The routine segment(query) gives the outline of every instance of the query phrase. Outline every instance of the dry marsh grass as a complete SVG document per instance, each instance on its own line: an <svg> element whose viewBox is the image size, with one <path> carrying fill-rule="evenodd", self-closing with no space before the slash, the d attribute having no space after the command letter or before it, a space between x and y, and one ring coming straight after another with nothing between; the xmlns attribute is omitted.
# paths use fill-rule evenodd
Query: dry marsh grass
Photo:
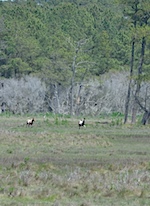
<svg viewBox="0 0 150 206"><path fill-rule="evenodd" d="M109 124L105 125L97 124L97 121L93 119L87 120L87 127L79 130L77 124L77 120L69 118L58 118L60 119L37 117L33 127L26 127L26 117L8 116L1 116L0 121L0 205L34 205L38 206L42 205L63 206L86 206L113 205L117 206L126 205L138 206L145 205L150 205L150 152L149 148L150 138L150 130L149 126L144 127L136 125L113 125Z"/></svg>

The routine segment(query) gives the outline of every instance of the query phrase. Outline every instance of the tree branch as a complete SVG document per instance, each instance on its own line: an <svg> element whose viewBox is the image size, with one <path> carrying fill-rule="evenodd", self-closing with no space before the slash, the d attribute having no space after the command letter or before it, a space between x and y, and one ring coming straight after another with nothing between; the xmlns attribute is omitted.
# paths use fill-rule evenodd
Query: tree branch
<svg viewBox="0 0 150 206"><path fill-rule="evenodd" d="M137 96L135 94L135 99L137 103L140 107L140 108L146 112L148 112L148 109L147 111L146 107L143 106Z"/></svg>

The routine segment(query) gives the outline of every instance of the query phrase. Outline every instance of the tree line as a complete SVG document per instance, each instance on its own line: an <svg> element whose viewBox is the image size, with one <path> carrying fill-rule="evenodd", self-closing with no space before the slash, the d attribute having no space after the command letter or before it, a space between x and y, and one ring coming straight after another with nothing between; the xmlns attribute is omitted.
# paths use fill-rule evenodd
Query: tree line
<svg viewBox="0 0 150 206"><path fill-rule="evenodd" d="M40 78L46 85L46 102L54 99L57 106L56 112L60 112L60 91L66 90L68 111L71 115L79 113L78 109L83 103L82 89L86 83L92 80L100 81L102 75L108 72L123 71L129 72L128 85L125 104L125 117L124 122L126 123L132 106L132 122L135 122L137 112L141 109L144 113L143 118L143 124L147 121L150 115L150 110L147 105L149 101L149 93L143 98L141 95L141 88L144 82L145 86L149 81L150 73L149 69L150 63L149 51L150 47L150 8L148 0L112 0L111 2L108 0L63 0L65 1L41 0L37 1L31 0L15 0L11 1L0 2L0 74L3 79L7 79L14 78L18 80L26 76L31 76Z"/></svg>

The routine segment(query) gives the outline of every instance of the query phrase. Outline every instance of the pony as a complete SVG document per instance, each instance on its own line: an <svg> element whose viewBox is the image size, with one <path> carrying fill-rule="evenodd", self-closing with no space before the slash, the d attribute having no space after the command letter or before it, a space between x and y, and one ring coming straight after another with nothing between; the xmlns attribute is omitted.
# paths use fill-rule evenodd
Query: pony
<svg viewBox="0 0 150 206"><path fill-rule="evenodd" d="M85 124L85 117L83 120L79 120L78 125L80 130L80 127L83 127L81 126L86 127Z"/></svg>
<svg viewBox="0 0 150 206"><path fill-rule="evenodd" d="M35 121L33 117L32 119L28 119L26 123L28 126L31 125L33 125L34 120Z"/></svg>

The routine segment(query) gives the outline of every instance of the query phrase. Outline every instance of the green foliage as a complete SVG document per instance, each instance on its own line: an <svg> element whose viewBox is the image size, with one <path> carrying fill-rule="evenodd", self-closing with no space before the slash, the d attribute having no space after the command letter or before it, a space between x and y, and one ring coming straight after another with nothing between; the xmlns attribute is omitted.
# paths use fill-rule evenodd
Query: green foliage
<svg viewBox="0 0 150 206"><path fill-rule="evenodd" d="M121 118L117 118L115 119L113 118L110 125L113 126L121 126L123 123L123 119Z"/></svg>
<svg viewBox="0 0 150 206"><path fill-rule="evenodd" d="M111 118L112 118L111 122L111 126L121 126L123 123L123 119L124 115L119 112L114 112L113 114L112 112Z"/></svg>
<svg viewBox="0 0 150 206"><path fill-rule="evenodd" d="M25 74L35 73L37 75L42 73L44 79L44 77L57 82L65 82L71 78L70 69L72 60L74 56L74 51L72 47L68 42L67 39L71 39L71 42L76 42L88 39L88 44L86 44L86 48L80 52L80 61L94 62L89 67L90 75L98 75L107 71L112 68L117 68L116 62L120 65L128 61L120 58L120 57L124 56L128 57L126 47L121 51L120 46L126 45L127 41L124 37L124 43L120 43L119 48L116 48L116 32L119 26L115 23L119 20L122 13L121 8L118 16L113 6L112 9L103 6L103 2L94 2L70 1L45 2L41 1L38 5L35 1L17 1L13 2L3 2L2 7L0 7L0 18L3 22L3 26L0 33L1 39L5 46L5 50L0 48L1 53L3 57L0 61L0 73L6 77L21 76ZM83 77L84 69L88 65L83 65L84 68L78 69L78 77ZM116 53L118 49L121 54L112 56L112 53ZM114 57L117 59L112 67ZM123 23L121 21L119 25Z"/></svg>
<svg viewBox="0 0 150 206"><path fill-rule="evenodd" d="M39 76L47 82L52 84L57 83L66 85L70 85L72 74L72 66L73 60L76 54L76 43L80 41L86 41L86 45L81 49L77 58L76 67L81 61L80 67L76 68L76 72L74 81L79 82L83 79L83 75L86 80L104 73L110 70L120 70L128 68L130 63L131 40L134 36L136 43L135 52L137 57L135 60L135 67L138 67L140 52L140 38L145 35L147 41L143 69L143 81L149 81L150 73L148 68L150 64L149 51L150 47L149 28L149 18L150 8L148 0L143 1L119 0L105 1L91 0L87 1L83 0L62 0L53 1L53 0L46 1L41 0L37 2L35 1L7 1L1 2L0 11L0 75L7 78L16 77L20 77L26 74L33 74Z"/></svg>
<svg viewBox="0 0 150 206"><path fill-rule="evenodd" d="M119 112L114 112L111 114L112 118L120 117L123 117L123 114Z"/></svg>

